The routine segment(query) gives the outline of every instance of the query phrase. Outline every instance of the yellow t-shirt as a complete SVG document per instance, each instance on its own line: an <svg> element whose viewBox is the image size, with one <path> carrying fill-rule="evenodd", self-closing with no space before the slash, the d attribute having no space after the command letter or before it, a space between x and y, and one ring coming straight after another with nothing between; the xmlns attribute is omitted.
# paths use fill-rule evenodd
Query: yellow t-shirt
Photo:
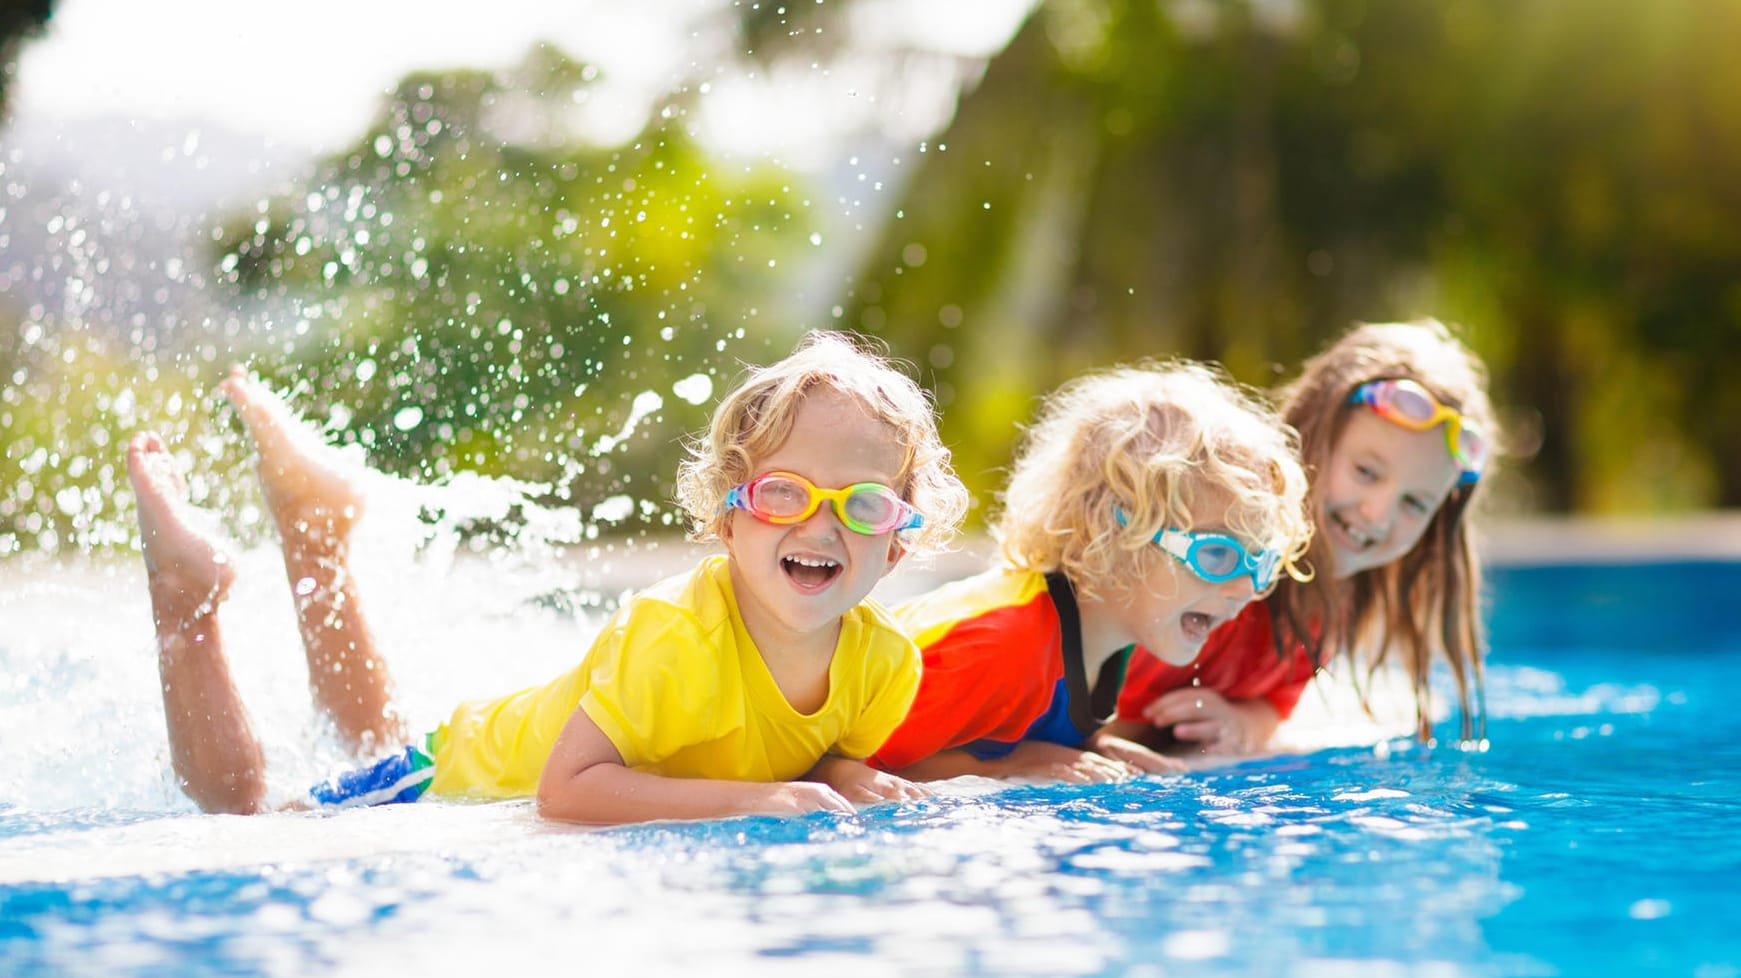
<svg viewBox="0 0 1741 978"><path fill-rule="evenodd" d="M770 782L795 779L830 751L858 759L872 754L903 718L915 696L921 671L919 651L886 610L868 599L845 614L829 671L829 691L824 705L812 714L800 714L785 699L744 627L732 590L726 557L705 558L694 571L656 584L632 598L609 621L579 665L549 683L494 700L463 703L431 738L435 762L431 795L500 798L533 795L556 738L575 709L583 709L613 743L627 767L667 776Z"/></svg>

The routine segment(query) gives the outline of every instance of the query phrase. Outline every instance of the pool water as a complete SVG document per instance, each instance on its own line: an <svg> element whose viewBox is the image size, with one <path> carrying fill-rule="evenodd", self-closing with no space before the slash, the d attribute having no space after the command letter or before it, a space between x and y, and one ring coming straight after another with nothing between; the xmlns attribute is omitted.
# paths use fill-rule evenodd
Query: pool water
<svg viewBox="0 0 1741 978"><path fill-rule="evenodd" d="M751 818L586 831L540 823L525 804L403 806L329 816L277 815L246 819L198 815L168 787L146 686L144 707L121 692L91 697L138 729L98 750L5 738L26 774L0 779L0 975L300 975L398 972L567 974L620 973L919 975L1741 975L1741 941L1731 924L1741 871L1741 718L1728 693L1741 687L1741 629L1718 611L1741 587L1741 564L1663 564L1614 568L1518 567L1495 574L1488 751L1420 747L1406 740L1257 760L1182 776L1087 787L951 782L924 803L869 808L855 817ZM32 711L39 686L91 692L110 688L73 652L0 637L0 665L31 651L34 676L0 688L0 707ZM75 719L108 730L95 712Z"/></svg>

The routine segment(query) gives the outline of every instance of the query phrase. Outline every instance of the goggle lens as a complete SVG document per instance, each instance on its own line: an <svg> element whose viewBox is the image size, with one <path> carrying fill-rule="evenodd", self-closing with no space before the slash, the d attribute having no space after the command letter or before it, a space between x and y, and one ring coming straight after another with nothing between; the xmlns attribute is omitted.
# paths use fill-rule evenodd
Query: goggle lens
<svg viewBox="0 0 1741 978"><path fill-rule="evenodd" d="M748 504L744 508L753 514L780 519L791 519L799 517L810 508L811 495L807 486L790 479L774 478L763 478L744 485Z"/></svg>
<svg viewBox="0 0 1741 978"><path fill-rule="evenodd" d="M1424 428L1431 426L1441 414L1441 404L1416 385L1397 382L1389 388L1389 396L1380 400L1403 418Z"/></svg>
<svg viewBox="0 0 1741 978"><path fill-rule="evenodd" d="M846 519L872 526L891 525L900 519L899 511L903 503L892 491L880 486L869 486L861 484L845 499Z"/></svg>
<svg viewBox="0 0 1741 978"><path fill-rule="evenodd" d="M1485 437L1477 430L1465 424L1461 427L1457 440L1457 450L1460 454L1459 460L1467 471L1473 471L1478 475L1485 467L1489 459L1491 447Z"/></svg>
<svg viewBox="0 0 1741 978"><path fill-rule="evenodd" d="M1234 576L1244 561L1244 552L1238 547L1225 542L1200 540L1192 545L1189 553L1188 562L1208 576L1224 579Z"/></svg>

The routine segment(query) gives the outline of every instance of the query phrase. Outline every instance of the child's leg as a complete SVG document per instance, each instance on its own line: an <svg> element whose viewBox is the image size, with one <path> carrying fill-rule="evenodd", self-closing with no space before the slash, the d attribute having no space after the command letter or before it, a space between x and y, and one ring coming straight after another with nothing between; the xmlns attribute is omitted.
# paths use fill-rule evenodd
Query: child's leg
<svg viewBox="0 0 1741 978"><path fill-rule="evenodd" d="M402 743L404 739L391 695L391 683L385 663L376 652L348 563L349 536L363 505L355 471L319 435L298 420L281 398L237 369L219 387L239 410L260 455L259 472L269 509L277 525L307 660L314 699L332 718L348 746L360 753Z"/></svg>
<svg viewBox="0 0 1741 978"><path fill-rule="evenodd" d="M190 523L185 485L160 437L142 433L131 440L127 453L128 469L137 499L142 545L159 647L159 663L173 767L185 792L207 811L247 813L258 810L265 793L264 760L227 667L216 612L233 578L234 568L216 540Z"/></svg>

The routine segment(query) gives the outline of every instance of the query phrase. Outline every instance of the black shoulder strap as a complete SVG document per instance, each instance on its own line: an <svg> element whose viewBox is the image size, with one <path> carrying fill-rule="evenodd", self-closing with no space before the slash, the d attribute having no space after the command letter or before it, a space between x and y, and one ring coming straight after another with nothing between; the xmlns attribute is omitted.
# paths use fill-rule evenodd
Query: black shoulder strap
<svg viewBox="0 0 1741 978"><path fill-rule="evenodd" d="M1045 575L1047 587L1059 618L1066 685L1069 698L1068 707L1070 720L1085 739L1100 727L1093 713L1084 659L1079 611L1072 586L1063 572L1052 572Z"/></svg>

